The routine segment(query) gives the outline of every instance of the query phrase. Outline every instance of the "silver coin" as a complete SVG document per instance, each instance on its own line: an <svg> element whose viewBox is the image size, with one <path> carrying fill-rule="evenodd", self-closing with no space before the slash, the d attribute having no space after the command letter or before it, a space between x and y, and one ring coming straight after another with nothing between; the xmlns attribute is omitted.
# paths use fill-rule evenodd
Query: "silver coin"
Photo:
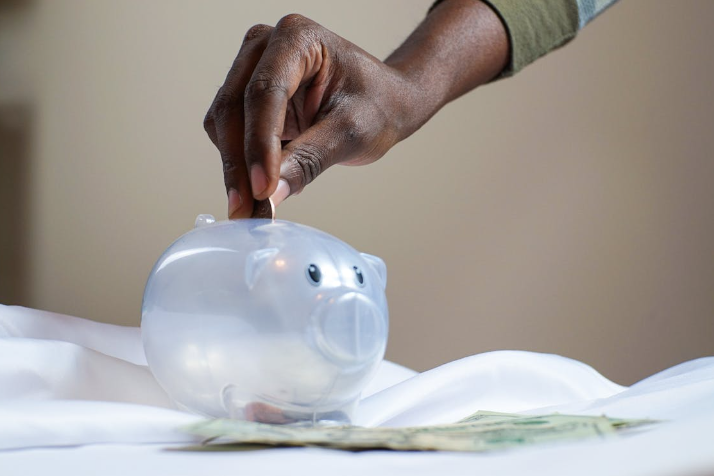
<svg viewBox="0 0 714 476"><path fill-rule="evenodd" d="M250 218L259 218L270 219L275 220L276 217L275 206L271 198L264 200L258 200L254 201L253 212Z"/></svg>

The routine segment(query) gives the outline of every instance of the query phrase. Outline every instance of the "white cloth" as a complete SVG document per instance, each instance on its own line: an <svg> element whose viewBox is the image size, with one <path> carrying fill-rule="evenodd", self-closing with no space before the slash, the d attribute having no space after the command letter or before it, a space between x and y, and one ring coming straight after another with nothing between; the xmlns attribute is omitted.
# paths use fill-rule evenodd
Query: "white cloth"
<svg viewBox="0 0 714 476"><path fill-rule="evenodd" d="M515 351L490 352L462 359L420 374L386 361L375 380L365 391L355 418L357 424L369 426L399 426L453 422L478 410L537 413L555 412L664 419L665 424L626 438L530 448L521 451L478 455L382 452L352 453L312 449L285 449L255 452L192 454L162 451L167 444L185 444L193 439L176 428L200 418L175 409L147 369L138 329L113 326L47 312L0 305L0 451L0 474L156 474L206 474L207 470L224 471L229 463L241 468L241 474L365 474L458 474L462 473L517 474L678 474L714 469L714 358L700 359L674 367L627 388L614 384L585 364L559 356ZM15 469L7 473L2 468Z"/></svg>

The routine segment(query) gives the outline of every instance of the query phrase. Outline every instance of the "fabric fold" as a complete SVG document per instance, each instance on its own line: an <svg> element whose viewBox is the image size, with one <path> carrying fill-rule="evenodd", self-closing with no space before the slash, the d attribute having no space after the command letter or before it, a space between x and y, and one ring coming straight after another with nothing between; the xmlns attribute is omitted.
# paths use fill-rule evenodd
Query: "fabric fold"
<svg viewBox="0 0 714 476"><path fill-rule="evenodd" d="M203 417L176 410L145 364L139 329L114 326L47 312L0 305L0 450L49 446L86 445L97 443L180 443L194 441L178 428ZM711 420L714 416L714 357L689 362L657 374L628 388L612 383L587 364L555 355L516 351L496 351L472 356L420 373L387 361L383 362L376 378L365 390L355 417L355 424L367 426L413 426L454 422L479 410L533 413L553 412L608 415L629 418L643 417L676 421L695 420L698 415Z"/></svg>
<svg viewBox="0 0 714 476"><path fill-rule="evenodd" d="M577 361L556 355L519 351L496 351L464 358L422 373L362 400L357 410L355 423L364 426L407 426L452 423L479 410L517 412L536 407L612 396L626 389L610 381L589 366Z"/></svg>

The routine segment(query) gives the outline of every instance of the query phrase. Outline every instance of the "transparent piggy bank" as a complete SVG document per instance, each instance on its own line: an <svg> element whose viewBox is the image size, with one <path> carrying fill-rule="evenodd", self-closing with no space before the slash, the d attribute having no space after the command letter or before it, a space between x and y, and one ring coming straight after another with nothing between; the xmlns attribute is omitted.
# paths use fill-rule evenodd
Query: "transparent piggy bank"
<svg viewBox="0 0 714 476"><path fill-rule="evenodd" d="M141 322L143 342L150 369L160 384L180 408L213 417L226 417L271 423L338 424L349 423L362 390L374 374L384 355L388 330L388 311L385 293L386 267L380 258L359 252L333 236L306 226L279 220L251 219L213 223L212 216L199 216L196 228L182 236L167 249L153 268L145 289Z"/></svg>

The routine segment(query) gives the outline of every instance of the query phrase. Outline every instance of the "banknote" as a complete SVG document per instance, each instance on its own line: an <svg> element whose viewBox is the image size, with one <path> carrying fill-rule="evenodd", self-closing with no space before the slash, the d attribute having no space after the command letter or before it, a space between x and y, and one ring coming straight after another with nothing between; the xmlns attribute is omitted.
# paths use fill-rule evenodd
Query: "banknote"
<svg viewBox="0 0 714 476"><path fill-rule="evenodd" d="M530 415L522 414L518 414L484 411L479 411L458 421L457 424L476 422L487 423L514 419L527 418ZM650 424L657 423L657 421L649 419L630 419L608 418L603 415L602 417L606 418L615 430L624 430L630 428L642 426ZM572 416L575 418L600 418L600 417L581 416ZM568 416L555 413L547 416L559 415L560 416Z"/></svg>
<svg viewBox="0 0 714 476"><path fill-rule="evenodd" d="M254 447L313 446L355 451L377 449L416 451L447 451L482 452L527 446L540 443L573 441L589 438L608 438L625 429L655 423L650 420L611 419L604 416L583 416L554 414L537 416L489 412L478 412L453 424L395 428L377 427L371 428L352 426L318 427L301 427L289 425L278 425L223 419L203 421L184 428L188 432L206 438L211 444L186 449L229 450L244 450Z"/></svg>

